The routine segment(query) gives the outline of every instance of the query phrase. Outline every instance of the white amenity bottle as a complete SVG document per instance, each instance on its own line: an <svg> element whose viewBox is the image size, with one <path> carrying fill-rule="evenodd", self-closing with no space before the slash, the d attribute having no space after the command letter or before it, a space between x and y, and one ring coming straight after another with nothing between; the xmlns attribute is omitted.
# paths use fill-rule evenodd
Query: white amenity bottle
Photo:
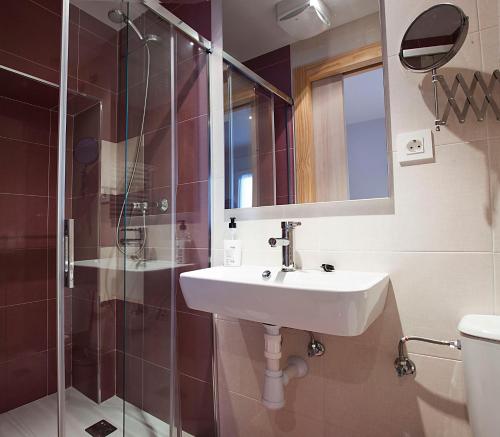
<svg viewBox="0 0 500 437"><path fill-rule="evenodd" d="M238 239L236 226L235 217L231 217L224 241L224 266L241 266L241 241Z"/></svg>

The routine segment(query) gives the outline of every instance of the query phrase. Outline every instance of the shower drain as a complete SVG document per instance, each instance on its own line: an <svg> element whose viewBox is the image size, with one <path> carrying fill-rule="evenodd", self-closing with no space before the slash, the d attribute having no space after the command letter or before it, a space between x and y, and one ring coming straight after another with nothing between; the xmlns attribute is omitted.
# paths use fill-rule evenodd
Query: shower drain
<svg viewBox="0 0 500 437"><path fill-rule="evenodd" d="M85 431L89 434L94 437L105 437L109 435L114 432L117 428L105 420L102 420L86 429Z"/></svg>

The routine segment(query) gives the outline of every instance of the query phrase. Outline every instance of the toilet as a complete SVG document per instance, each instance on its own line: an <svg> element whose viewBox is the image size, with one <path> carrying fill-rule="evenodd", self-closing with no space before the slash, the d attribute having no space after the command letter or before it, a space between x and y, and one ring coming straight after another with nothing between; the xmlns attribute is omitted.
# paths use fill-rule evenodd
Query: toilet
<svg viewBox="0 0 500 437"><path fill-rule="evenodd" d="M500 404L500 316L488 315L467 315L462 318L457 329L461 332L462 353L465 377L465 382L468 410L474 437L500 437L500 414L498 414L498 408Z"/></svg>

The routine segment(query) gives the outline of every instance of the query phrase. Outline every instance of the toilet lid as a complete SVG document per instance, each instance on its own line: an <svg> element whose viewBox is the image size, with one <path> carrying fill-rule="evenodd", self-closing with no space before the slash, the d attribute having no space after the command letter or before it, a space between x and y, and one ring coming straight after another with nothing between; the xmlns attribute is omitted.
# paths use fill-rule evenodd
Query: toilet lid
<svg viewBox="0 0 500 437"><path fill-rule="evenodd" d="M485 339L500 341L500 316L490 315L467 315L463 317L458 326L458 330L463 334Z"/></svg>

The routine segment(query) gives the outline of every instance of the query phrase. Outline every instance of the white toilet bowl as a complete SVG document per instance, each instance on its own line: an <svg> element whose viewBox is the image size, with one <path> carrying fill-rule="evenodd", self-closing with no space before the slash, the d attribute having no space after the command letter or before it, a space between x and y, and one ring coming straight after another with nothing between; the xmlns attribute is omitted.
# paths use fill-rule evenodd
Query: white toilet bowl
<svg viewBox="0 0 500 437"><path fill-rule="evenodd" d="M462 337L462 353L465 376L465 381L468 411L474 437L500 437L500 316L484 315L468 315L463 317L458 327Z"/></svg>

